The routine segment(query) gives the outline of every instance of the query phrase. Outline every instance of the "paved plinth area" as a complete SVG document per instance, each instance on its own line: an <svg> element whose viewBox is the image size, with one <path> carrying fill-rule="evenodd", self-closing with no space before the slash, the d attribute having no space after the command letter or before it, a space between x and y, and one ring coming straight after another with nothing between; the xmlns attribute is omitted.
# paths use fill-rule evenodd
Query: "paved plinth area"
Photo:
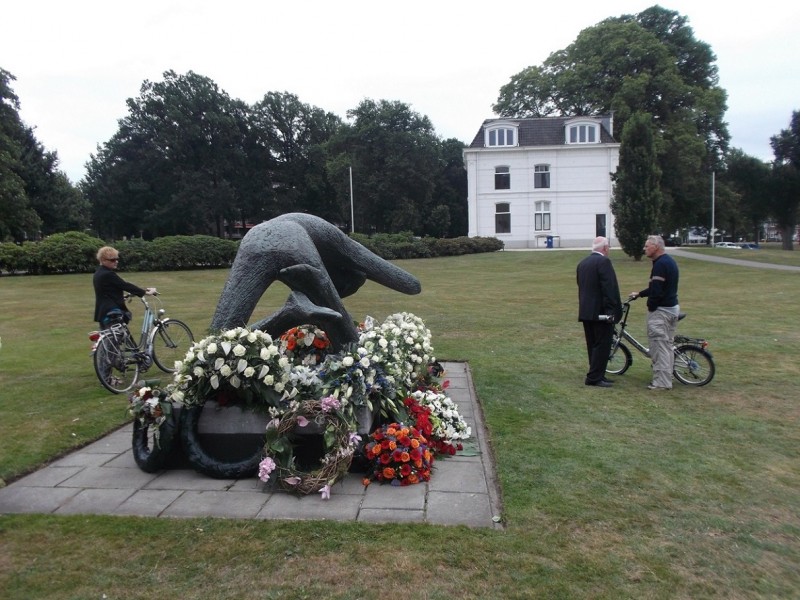
<svg viewBox="0 0 800 600"><path fill-rule="evenodd" d="M471 427L473 435L465 454L435 460L430 482L403 487L374 483L364 487L361 474L350 474L341 482L333 486L329 500L322 500L319 494L299 497L265 485L259 479L219 480L185 469L166 470L152 475L141 471L134 461L131 448L132 426L127 426L98 441L70 454L0 490L0 513L100 514L163 517L214 517L248 519L321 519L364 522L410 522L497 528L500 509L493 464L488 447L482 414L474 391L468 366L464 363L443 363L450 384L445 393L458 404L460 413Z"/></svg>

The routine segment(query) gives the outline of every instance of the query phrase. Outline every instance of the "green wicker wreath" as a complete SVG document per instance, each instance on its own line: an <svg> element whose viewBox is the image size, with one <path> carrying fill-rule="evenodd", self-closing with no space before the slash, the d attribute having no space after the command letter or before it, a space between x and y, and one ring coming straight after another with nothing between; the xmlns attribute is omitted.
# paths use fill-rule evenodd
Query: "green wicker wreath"
<svg viewBox="0 0 800 600"><path fill-rule="evenodd" d="M285 490L302 495L321 492L324 499L329 498L331 486L348 472L355 450L360 438L355 432L355 426L342 414L339 400L331 396L316 400L307 400L300 403L297 408L270 422L266 430L265 457L259 466L259 478L266 483L272 474L279 485ZM305 433L307 427L309 434L321 441L321 455L315 459L313 466L300 464L295 453L302 449L299 440Z"/></svg>

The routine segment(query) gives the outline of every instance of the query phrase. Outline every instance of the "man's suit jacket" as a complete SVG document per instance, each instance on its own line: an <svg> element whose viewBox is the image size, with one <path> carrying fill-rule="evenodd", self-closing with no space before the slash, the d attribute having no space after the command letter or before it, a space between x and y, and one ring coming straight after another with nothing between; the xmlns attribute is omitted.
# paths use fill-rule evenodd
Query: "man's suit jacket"
<svg viewBox="0 0 800 600"><path fill-rule="evenodd" d="M600 315L613 315L615 322L621 318L622 310L618 283L613 266L609 258L597 252L593 252L581 261L577 268L577 282L579 290L579 321L598 321Z"/></svg>

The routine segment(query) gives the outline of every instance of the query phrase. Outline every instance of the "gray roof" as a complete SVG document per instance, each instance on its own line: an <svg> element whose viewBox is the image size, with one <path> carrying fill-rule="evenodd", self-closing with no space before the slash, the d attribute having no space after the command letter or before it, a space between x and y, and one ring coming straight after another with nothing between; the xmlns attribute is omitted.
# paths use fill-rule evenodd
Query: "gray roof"
<svg viewBox="0 0 800 600"><path fill-rule="evenodd" d="M519 147L532 146L546 146L565 145L565 123L582 118L577 116L561 117L547 117L519 119L499 118L485 120L469 146L471 148L485 148L484 128L495 123L502 122L518 124L518 143ZM601 143L617 143L609 131L612 121L612 117L608 115L585 117L588 119L601 121Z"/></svg>

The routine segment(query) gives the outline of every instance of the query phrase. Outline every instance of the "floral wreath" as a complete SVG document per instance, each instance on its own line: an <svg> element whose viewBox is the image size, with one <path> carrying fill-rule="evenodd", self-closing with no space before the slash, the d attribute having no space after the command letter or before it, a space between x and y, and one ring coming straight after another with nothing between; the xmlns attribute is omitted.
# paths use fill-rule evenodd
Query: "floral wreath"
<svg viewBox="0 0 800 600"><path fill-rule="evenodd" d="M323 499L329 499L331 486L348 472L355 450L361 439L351 428L351 423L341 412L342 403L335 397L329 396L318 400L307 400L299 403L295 410L287 412L279 419L273 419L267 427L264 451L266 456L259 465L259 480L267 482L274 471L278 483L287 491L303 495L320 491ZM303 471L295 464L294 447L290 436L298 429L313 423L322 429L324 452L319 467L310 471Z"/></svg>
<svg viewBox="0 0 800 600"><path fill-rule="evenodd" d="M436 361L431 343L431 333L421 318L411 313L401 312L388 316L383 323L379 324L371 317L367 317L359 329L359 344L382 365L386 373L394 382L398 389L412 390L415 386L415 382L426 377L428 364Z"/></svg>
<svg viewBox="0 0 800 600"><path fill-rule="evenodd" d="M171 388L171 399L186 406L203 405L208 398L220 394L239 397L247 404L256 408L267 407L275 417L286 409L288 404L286 400L295 394L291 380L292 368L289 359L280 352L280 348L266 332L239 327L211 335L193 344L182 361L176 364L177 368Z"/></svg>
<svg viewBox="0 0 800 600"><path fill-rule="evenodd" d="M160 426L171 416L173 407L167 393L157 388L143 386L129 395L129 414L146 428L152 427L154 439L158 445L160 436Z"/></svg>

